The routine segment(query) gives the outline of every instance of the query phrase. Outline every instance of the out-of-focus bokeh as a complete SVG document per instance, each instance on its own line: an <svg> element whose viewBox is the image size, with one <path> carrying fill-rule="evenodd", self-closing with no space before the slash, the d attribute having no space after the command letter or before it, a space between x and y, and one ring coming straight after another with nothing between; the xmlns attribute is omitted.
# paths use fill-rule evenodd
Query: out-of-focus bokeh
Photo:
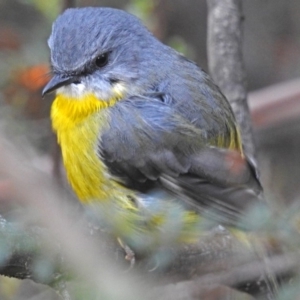
<svg viewBox="0 0 300 300"><path fill-rule="evenodd" d="M29 139L40 154L35 163L40 168L56 176L60 175L59 152L52 134L48 117L52 95L42 100L41 91L50 75L47 41L53 20L69 2L79 6L106 6L122 8L139 16L158 38L197 62L201 67L207 70L206 42L206 0L79 0L75 1L53 0L49 1L31 0L0 0L0 118L1 129L8 135L20 140L25 136ZM253 117L255 135L258 147L261 173L270 205L279 211L282 207L299 199L300 191L300 21L300 0L274 0L270 1L252 0L243 0L244 20L244 57L248 78L249 90L254 92L249 96ZM16 280L0 289L0 299L56 299L54 294L50 297L51 292L35 287L33 293L31 285L22 286L20 290L15 289ZM10 119L2 125L1 119ZM16 120L23 120L22 125ZM47 296L38 295L45 292ZM0 286L5 281L1 279Z"/></svg>

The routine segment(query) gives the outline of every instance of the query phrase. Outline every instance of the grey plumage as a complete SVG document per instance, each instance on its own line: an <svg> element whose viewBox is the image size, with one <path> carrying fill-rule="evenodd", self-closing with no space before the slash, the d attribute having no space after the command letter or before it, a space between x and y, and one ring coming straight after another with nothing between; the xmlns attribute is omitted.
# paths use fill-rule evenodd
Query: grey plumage
<svg viewBox="0 0 300 300"><path fill-rule="evenodd" d="M261 199L261 187L252 167L242 158L238 152L213 146L207 143L205 131L197 127L191 122L177 113L173 107L156 98L132 98L120 102L111 108L110 115L111 121L107 130L100 135L99 152L112 173L126 186L142 193L151 193L161 190L166 190L178 199L186 202L189 208L201 212L207 208L212 209L218 214L218 220L222 219L223 223L236 223L246 209Z"/></svg>

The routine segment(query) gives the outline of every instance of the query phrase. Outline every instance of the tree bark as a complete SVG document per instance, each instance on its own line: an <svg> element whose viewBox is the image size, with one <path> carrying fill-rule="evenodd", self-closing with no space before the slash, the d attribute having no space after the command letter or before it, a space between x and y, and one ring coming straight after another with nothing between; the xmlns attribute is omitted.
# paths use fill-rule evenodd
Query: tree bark
<svg viewBox="0 0 300 300"><path fill-rule="evenodd" d="M241 4L242 0L207 0L208 10L208 37L207 46L209 71L213 79L220 88L227 98L231 105L235 115L237 123L240 128L244 151L251 162L257 167L255 148L250 115L247 99L246 76L242 52L242 24L243 18Z"/></svg>

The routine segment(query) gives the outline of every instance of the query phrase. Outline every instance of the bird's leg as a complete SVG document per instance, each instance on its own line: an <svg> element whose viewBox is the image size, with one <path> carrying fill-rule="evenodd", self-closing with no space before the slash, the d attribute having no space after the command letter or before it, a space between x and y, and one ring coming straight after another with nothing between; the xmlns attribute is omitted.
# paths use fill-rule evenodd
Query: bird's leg
<svg viewBox="0 0 300 300"><path fill-rule="evenodd" d="M118 242L124 251L125 253L125 260L129 261L130 265L129 270L128 268L127 272L131 270L134 266L135 262L135 254L134 252L128 245L124 244L124 243L121 238L117 238Z"/></svg>

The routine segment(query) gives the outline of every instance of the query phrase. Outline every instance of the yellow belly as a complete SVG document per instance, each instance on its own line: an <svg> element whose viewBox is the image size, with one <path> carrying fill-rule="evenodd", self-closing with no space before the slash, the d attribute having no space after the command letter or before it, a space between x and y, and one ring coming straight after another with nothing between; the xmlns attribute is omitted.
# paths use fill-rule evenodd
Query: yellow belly
<svg viewBox="0 0 300 300"><path fill-rule="evenodd" d="M53 129L57 133L58 141L61 147L63 162L66 170L68 181L79 198L82 202L99 201L103 201L114 198L125 198L129 191L125 188L119 185L110 175L106 167L99 157L99 151L98 146L100 133L108 126L109 116L109 112L102 102L92 96L90 96L80 99L71 99L59 94L53 104L51 110L51 116Z"/></svg>
<svg viewBox="0 0 300 300"><path fill-rule="evenodd" d="M95 114L88 117L88 119L68 130L58 133L59 142L61 146L63 160L69 182L80 200L85 202L94 199L106 199L111 190L109 176L105 166L101 161L97 155L97 144L99 129L99 124L97 124L96 120L98 116Z"/></svg>

